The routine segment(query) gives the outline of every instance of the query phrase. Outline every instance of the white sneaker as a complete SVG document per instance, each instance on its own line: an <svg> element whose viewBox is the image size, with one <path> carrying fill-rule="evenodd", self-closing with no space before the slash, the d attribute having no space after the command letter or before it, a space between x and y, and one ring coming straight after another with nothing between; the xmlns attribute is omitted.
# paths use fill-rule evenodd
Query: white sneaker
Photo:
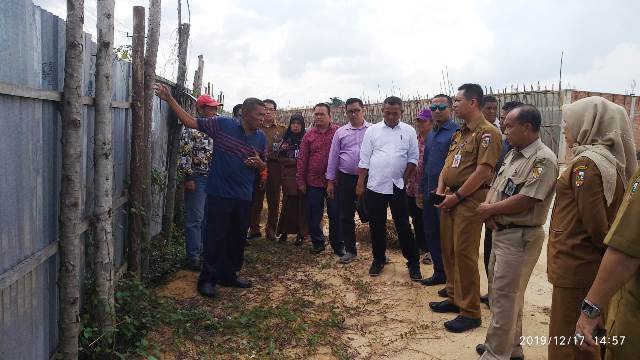
<svg viewBox="0 0 640 360"><path fill-rule="evenodd" d="M353 254L349 252L346 252L339 260L340 263L347 264L355 260L356 260L357 256L356 254Z"/></svg>

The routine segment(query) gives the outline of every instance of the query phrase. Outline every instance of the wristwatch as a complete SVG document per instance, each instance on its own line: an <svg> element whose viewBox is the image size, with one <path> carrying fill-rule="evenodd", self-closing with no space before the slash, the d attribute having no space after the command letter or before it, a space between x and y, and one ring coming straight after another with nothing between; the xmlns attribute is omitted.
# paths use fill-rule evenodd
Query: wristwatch
<svg viewBox="0 0 640 360"><path fill-rule="evenodd" d="M459 202L463 202L466 198L463 196L456 190L455 192L454 190L454 195L458 198Z"/></svg>
<svg viewBox="0 0 640 360"><path fill-rule="evenodd" d="M582 302L581 309L582 313L586 315L589 319L593 319L599 317L601 313L600 309L594 304L585 298Z"/></svg>

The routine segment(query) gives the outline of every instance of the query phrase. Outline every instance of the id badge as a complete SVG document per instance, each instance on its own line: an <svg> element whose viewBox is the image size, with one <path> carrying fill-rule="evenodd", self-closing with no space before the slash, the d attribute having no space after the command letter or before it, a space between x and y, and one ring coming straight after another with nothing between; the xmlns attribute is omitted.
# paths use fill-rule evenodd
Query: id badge
<svg viewBox="0 0 640 360"><path fill-rule="evenodd" d="M451 167L454 168L458 168L460 164L461 160L461 154L455 154L453 160Z"/></svg>
<svg viewBox="0 0 640 360"><path fill-rule="evenodd" d="M295 150L294 151L294 157L297 158L298 158L299 154L299 150L297 149Z"/></svg>
<svg viewBox="0 0 640 360"><path fill-rule="evenodd" d="M280 143L278 142L274 142L272 145L272 150L273 152L277 152L279 151Z"/></svg>
<svg viewBox="0 0 640 360"><path fill-rule="evenodd" d="M511 197L515 193L516 189L516 185L511 178L509 178L504 188L503 192L507 197Z"/></svg>

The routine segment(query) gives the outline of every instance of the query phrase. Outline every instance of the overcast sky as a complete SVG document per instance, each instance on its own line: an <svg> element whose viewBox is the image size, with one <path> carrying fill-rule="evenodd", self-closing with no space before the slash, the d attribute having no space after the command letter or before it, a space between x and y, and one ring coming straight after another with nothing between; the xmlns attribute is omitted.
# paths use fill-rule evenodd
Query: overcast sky
<svg viewBox="0 0 640 360"><path fill-rule="evenodd" d="M563 86L600 92L630 93L634 79L639 83L634 92L640 93L640 27L637 22L640 6L638 0L570 0L507 1L497 0L416 1L342 0L245 0L190 0L191 40L189 46L189 87L197 61L197 55L202 54L205 60L204 82L212 82L215 92L224 91L227 105L233 105L250 96L275 99L281 107L309 105L337 96L343 99L356 96L376 100L392 94L410 97L433 95L446 89L441 85L444 71L448 70L448 79L455 88L465 82L474 82L495 89L525 84L557 85L559 80L560 56L564 50ZM177 0L163 0L158 74L174 80L177 69L176 57L177 31ZM132 1L116 0L116 45L130 44L132 5L148 6L148 1ZM85 0L85 31L95 34L96 0ZM64 0L33 0L37 4L63 18L66 12ZM187 0L183 0L182 22L188 22Z"/></svg>

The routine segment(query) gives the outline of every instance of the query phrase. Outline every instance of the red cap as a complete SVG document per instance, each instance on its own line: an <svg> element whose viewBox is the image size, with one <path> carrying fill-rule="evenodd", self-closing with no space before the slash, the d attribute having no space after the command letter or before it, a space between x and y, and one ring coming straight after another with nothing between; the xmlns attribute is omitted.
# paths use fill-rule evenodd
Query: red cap
<svg viewBox="0 0 640 360"><path fill-rule="evenodd" d="M196 102L196 106L198 107L205 106L217 107L222 104L218 103L212 96L205 94L198 97Z"/></svg>

